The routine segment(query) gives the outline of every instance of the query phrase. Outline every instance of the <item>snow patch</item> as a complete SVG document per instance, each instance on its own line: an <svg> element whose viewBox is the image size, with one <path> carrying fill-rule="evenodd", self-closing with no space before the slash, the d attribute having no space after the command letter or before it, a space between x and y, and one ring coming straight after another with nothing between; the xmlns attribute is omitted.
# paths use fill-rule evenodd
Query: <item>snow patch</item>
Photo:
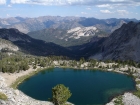
<svg viewBox="0 0 140 105"><path fill-rule="evenodd" d="M74 28L70 30L69 29L67 33L72 33L81 29L81 27L77 27L75 28Z"/></svg>
<svg viewBox="0 0 140 105"><path fill-rule="evenodd" d="M95 27L93 26L89 27L83 27L85 28L77 27L67 31L68 34L71 35L69 38L80 39L78 38L84 37L95 36L96 33L100 31Z"/></svg>

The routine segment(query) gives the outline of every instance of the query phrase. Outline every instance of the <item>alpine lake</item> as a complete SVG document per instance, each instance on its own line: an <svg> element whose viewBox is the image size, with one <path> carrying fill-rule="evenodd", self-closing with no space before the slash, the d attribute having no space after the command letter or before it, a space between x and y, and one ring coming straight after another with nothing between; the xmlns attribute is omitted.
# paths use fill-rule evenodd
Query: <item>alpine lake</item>
<svg viewBox="0 0 140 105"><path fill-rule="evenodd" d="M108 72L97 70L79 70L71 69L55 68L51 68L53 69L48 69L44 70L29 78L24 81L20 84L18 85L18 89L20 90L27 95L35 99L45 101L52 97L52 88L58 84L63 84L67 87L69 87L70 92L71 90L72 95L68 101L76 105L104 105L108 102L114 97L120 94L123 94L124 92L133 91L135 90L135 82L132 77L122 74L112 72Z"/></svg>

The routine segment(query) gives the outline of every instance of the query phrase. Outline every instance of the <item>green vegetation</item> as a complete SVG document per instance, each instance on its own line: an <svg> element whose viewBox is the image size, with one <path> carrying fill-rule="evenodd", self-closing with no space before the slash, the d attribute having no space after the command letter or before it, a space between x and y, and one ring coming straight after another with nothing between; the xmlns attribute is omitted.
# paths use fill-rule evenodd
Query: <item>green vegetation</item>
<svg viewBox="0 0 140 105"><path fill-rule="evenodd" d="M0 99L3 100L7 100L7 96L4 94L0 92Z"/></svg>
<svg viewBox="0 0 140 105"><path fill-rule="evenodd" d="M137 87L137 91L133 93L135 95L140 98L140 89L138 88Z"/></svg>
<svg viewBox="0 0 140 105"><path fill-rule="evenodd" d="M114 101L115 105L124 105L122 100L122 96L118 96L116 100Z"/></svg>
<svg viewBox="0 0 140 105"><path fill-rule="evenodd" d="M8 54L4 52L3 54L1 51L0 56L0 72L6 72L10 73L19 72L22 70L24 70L24 71L29 69L29 67L33 67L35 69L39 66L45 68L43 67L57 66L73 68L83 69L87 68L88 69L100 68L101 69L110 69L112 68L114 70L118 69L122 67L129 66L128 70L126 71L125 72L131 75L136 72L132 67L140 67L140 63L137 63L133 61L123 61L119 60L113 61L109 60L103 61L107 64L106 66L102 65L101 66L101 61L91 60L87 60L83 58L82 57L79 61L73 60L69 60L69 58L61 56L56 56L40 57L28 55L22 54L14 54L8 55ZM55 61L57 61L57 64L52 63ZM111 65L109 65L109 63L114 63Z"/></svg>
<svg viewBox="0 0 140 105"><path fill-rule="evenodd" d="M51 100L53 100L51 101L55 104L53 105L66 105L67 100L71 97L72 94L71 93L69 89L69 88L66 87L62 84L60 84L58 85L53 88L52 89L52 95L53 95Z"/></svg>
<svg viewBox="0 0 140 105"><path fill-rule="evenodd" d="M135 62L131 60L121 61L123 60L116 60L115 62L122 65L123 66L127 65L135 67L139 67L139 63ZM113 62L112 60L111 62Z"/></svg>
<svg viewBox="0 0 140 105"><path fill-rule="evenodd" d="M136 81L136 84L140 84L140 81Z"/></svg>
<svg viewBox="0 0 140 105"><path fill-rule="evenodd" d="M66 57L61 57L63 56L56 57L58 56L41 57L34 56L21 54L15 54L13 51L13 54L9 55L8 54L4 52L0 52L0 72L6 73L5 72L11 73L18 72L25 70L24 71L28 70L30 66L34 68L35 69L38 67L36 66L44 67L53 66L52 62L55 60L65 59L69 59Z"/></svg>
<svg viewBox="0 0 140 105"><path fill-rule="evenodd" d="M140 88L137 87L137 92L136 90L133 94L140 98ZM136 81L136 84L140 84L140 81Z"/></svg>
<svg viewBox="0 0 140 105"><path fill-rule="evenodd" d="M10 73L19 72L24 70L24 71L29 69L30 68L37 69L35 68L40 68L40 69L29 74L25 76L23 76L17 79L11 86L11 87L15 89L18 85L21 82L33 75L37 73L42 69L44 68L48 68L52 67L57 66L65 68L83 69L91 69L98 68L102 70L102 69L107 70L107 69L111 69L114 71L119 71L119 67L120 68L127 66L128 66L128 70L122 72L125 72L130 75L131 75L137 71L132 67L140 68L140 63L132 61L124 61L118 60L114 61L108 60L104 61L106 64L106 66L101 64L101 61L97 61L92 59L93 60L87 60L83 58L82 58L78 61L74 60L70 60L69 58L61 56L56 56L40 57L28 55L23 54L19 53L15 54L17 53L11 52L14 54L10 54L10 55L5 52L0 52L0 72L6 72ZM140 97L140 89L137 89L136 93L135 91L134 94L139 97ZM138 84L140 84L139 80L137 83ZM108 65L111 63L112 63L112 65ZM118 102L117 100L116 103ZM137 76L136 78L138 78ZM54 63L55 62L57 63Z"/></svg>
<svg viewBox="0 0 140 105"><path fill-rule="evenodd" d="M29 64L30 60L25 57L27 56L13 55L9 55L5 53L3 54L2 52L1 56L0 65L0 72L4 72L5 73L6 72L13 73L17 71L18 72L21 70L28 70L29 68Z"/></svg>

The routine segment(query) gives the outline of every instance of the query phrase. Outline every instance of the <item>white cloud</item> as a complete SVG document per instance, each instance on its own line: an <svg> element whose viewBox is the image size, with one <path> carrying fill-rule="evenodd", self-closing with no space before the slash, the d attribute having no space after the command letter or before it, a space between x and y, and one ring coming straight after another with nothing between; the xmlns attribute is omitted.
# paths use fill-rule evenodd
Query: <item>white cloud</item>
<svg viewBox="0 0 140 105"><path fill-rule="evenodd" d="M16 4L32 4L47 5L87 5L92 6L90 5L94 6L92 5L99 7L109 7L111 5L133 5L131 6L135 5L134 6L138 5L136 6L140 5L140 0L11 0L11 3ZM1 1L6 1L4 0L0 0Z"/></svg>
<svg viewBox="0 0 140 105"><path fill-rule="evenodd" d="M97 7L102 7L100 8L108 7L112 7L108 4L104 4L100 5L97 5Z"/></svg>
<svg viewBox="0 0 140 105"><path fill-rule="evenodd" d="M8 5L9 8L13 6L12 5Z"/></svg>
<svg viewBox="0 0 140 105"><path fill-rule="evenodd" d="M11 0L11 3L16 4L33 4L46 5L70 5L74 4L78 3L76 4L83 2L83 0Z"/></svg>
<svg viewBox="0 0 140 105"><path fill-rule="evenodd" d="M85 12L81 12L81 14L86 15L88 13Z"/></svg>
<svg viewBox="0 0 140 105"><path fill-rule="evenodd" d="M117 10L117 13L119 13L119 15L126 15L130 13L126 10Z"/></svg>
<svg viewBox="0 0 140 105"><path fill-rule="evenodd" d="M101 13L106 13L108 14L113 13L111 11L107 10L100 10Z"/></svg>
<svg viewBox="0 0 140 105"><path fill-rule="evenodd" d="M111 0L110 1L115 2L119 2L130 1L128 0Z"/></svg>
<svg viewBox="0 0 140 105"><path fill-rule="evenodd" d="M91 10L91 8L89 7L85 8L88 10Z"/></svg>
<svg viewBox="0 0 140 105"><path fill-rule="evenodd" d="M8 14L5 16L10 17L10 15Z"/></svg>
<svg viewBox="0 0 140 105"><path fill-rule="evenodd" d="M11 0L11 3L16 4L16 3L19 4L24 4L30 2L27 0ZM30 1L32 2L33 0Z"/></svg>
<svg viewBox="0 0 140 105"><path fill-rule="evenodd" d="M0 5L5 4L6 4L6 0L0 0Z"/></svg>

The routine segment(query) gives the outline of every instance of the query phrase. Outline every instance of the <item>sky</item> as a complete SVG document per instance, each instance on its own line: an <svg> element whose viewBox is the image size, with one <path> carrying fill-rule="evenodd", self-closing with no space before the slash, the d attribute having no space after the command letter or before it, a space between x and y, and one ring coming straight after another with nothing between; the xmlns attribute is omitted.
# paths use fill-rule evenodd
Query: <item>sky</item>
<svg viewBox="0 0 140 105"><path fill-rule="evenodd" d="M19 16L22 17L30 17L49 16L63 16L63 17L67 16L86 17L93 17L101 19L114 18L132 18L139 19L140 21L140 0L0 0L0 18L6 18Z"/></svg>

